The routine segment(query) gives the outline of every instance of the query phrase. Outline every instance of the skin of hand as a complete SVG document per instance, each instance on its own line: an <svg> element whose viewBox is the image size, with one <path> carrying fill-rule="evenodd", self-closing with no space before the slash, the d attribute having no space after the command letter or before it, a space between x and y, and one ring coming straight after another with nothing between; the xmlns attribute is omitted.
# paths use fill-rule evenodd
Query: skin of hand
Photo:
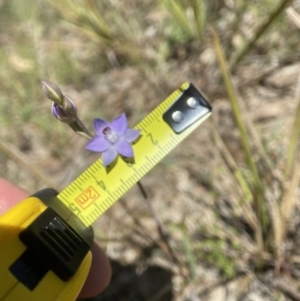
<svg viewBox="0 0 300 301"><path fill-rule="evenodd" d="M88 298L93 297L97 295L103 291L108 285L110 281L111 277L111 269L108 261L103 251L99 247L95 242L91 248L92 256L92 265L85 283L78 297L81 298ZM13 206L24 199L29 195L26 191L12 184L1 178L0 179L0 215L7 211Z"/></svg>

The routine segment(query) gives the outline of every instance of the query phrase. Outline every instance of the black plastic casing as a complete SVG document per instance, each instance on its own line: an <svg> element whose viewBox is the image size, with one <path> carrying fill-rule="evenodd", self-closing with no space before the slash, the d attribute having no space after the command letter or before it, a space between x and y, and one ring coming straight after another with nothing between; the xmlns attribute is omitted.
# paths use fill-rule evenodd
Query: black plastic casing
<svg viewBox="0 0 300 301"><path fill-rule="evenodd" d="M62 203L56 198L57 192L52 189L44 189L33 195L42 201L48 208L38 216L32 224L20 233L19 238L28 247L25 252L10 268L11 272L24 284L32 290L48 270L52 270L61 280L67 281L75 274L91 247L93 242L93 231L91 227L87 227ZM26 275L23 273L26 265ZM43 267L41 272L41 266Z"/></svg>

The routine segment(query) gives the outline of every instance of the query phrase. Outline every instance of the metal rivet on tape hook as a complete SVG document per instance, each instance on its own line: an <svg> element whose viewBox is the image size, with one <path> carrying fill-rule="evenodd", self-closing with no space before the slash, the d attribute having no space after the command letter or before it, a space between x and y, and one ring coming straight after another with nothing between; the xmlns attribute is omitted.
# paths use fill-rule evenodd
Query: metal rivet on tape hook
<svg viewBox="0 0 300 301"><path fill-rule="evenodd" d="M189 107L194 109L195 108L199 105L197 101L194 97L191 97L187 99L187 104Z"/></svg>
<svg viewBox="0 0 300 301"><path fill-rule="evenodd" d="M182 91L182 93L166 111L163 115L163 118L167 124L171 127L174 132L178 134L182 132L198 120L210 112L213 109L210 105L198 90L191 84L190 84L188 88Z"/></svg>
<svg viewBox="0 0 300 301"><path fill-rule="evenodd" d="M184 114L180 111L175 111L172 115L172 117L173 121L177 123L181 123L184 119Z"/></svg>

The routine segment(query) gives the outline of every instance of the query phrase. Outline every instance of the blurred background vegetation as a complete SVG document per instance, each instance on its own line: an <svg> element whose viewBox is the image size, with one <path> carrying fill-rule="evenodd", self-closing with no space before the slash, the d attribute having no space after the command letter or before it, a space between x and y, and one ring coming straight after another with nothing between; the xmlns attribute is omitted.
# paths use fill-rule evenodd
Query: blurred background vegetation
<svg viewBox="0 0 300 301"><path fill-rule="evenodd" d="M47 80L55 83L77 104L79 115L92 131L92 120L97 117L111 119L125 111L132 127L144 117L183 82L190 81L207 96L214 109L212 116L142 180L158 220L148 209L138 189L134 188L96 222L94 226L97 240L106 251L112 263L114 274L111 285L106 292L93 300L193 300L300 300L300 232L299 181L300 173L298 145L300 133L300 2L296 0L266 0L262 1L230 0L78 0L44 1L0 0L0 175L31 192L48 186L61 190L97 158L97 154L91 154L84 149L85 141L53 118L50 111L51 103L43 94L40 81Z"/></svg>

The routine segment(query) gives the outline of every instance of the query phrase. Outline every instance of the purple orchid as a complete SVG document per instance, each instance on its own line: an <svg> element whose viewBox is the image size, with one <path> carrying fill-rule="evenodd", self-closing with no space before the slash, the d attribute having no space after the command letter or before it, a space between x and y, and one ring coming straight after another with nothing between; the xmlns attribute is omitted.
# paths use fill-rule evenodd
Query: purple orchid
<svg viewBox="0 0 300 301"><path fill-rule="evenodd" d="M128 128L127 119L124 113L123 114L114 119L110 124L104 120L100 119L94 119L94 128L97 135L89 141L85 148L94 152L98 152L102 153L102 157L103 165L106 166L115 160L118 154L125 157L132 158L134 157L134 153L131 144L134 141L140 136L140 130L132 129Z"/></svg>

